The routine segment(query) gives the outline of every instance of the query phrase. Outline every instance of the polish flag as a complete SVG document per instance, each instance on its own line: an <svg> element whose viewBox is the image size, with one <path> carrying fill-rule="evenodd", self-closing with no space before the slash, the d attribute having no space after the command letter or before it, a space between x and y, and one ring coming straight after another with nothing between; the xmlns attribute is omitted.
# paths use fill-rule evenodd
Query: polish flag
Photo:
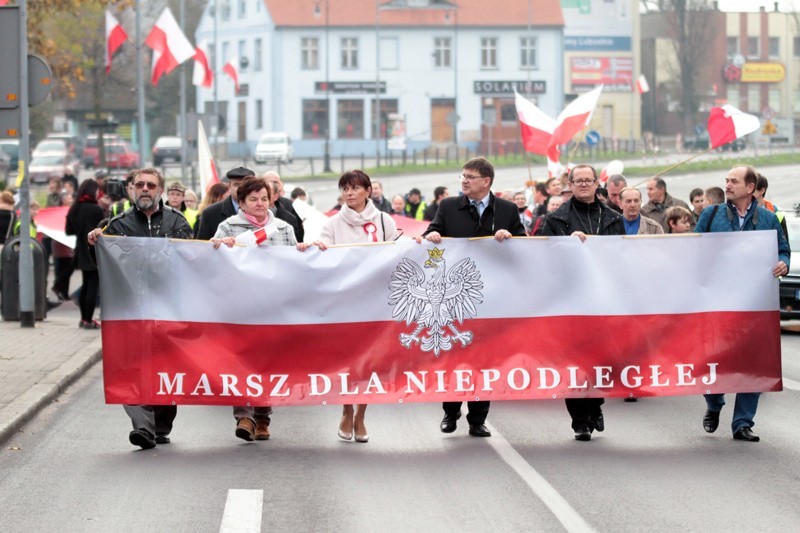
<svg viewBox="0 0 800 533"><path fill-rule="evenodd" d="M636 84L637 88L639 94L643 94L649 92L650 88L646 78L644 75L640 75L638 79Z"/></svg>
<svg viewBox="0 0 800 533"><path fill-rule="evenodd" d="M58 206L56 207L48 207L40 209L35 218L37 231L45 235L62 244L74 249L76 245L76 235L67 235L65 230L66 224L66 217L70 207L64 206Z"/></svg>
<svg viewBox="0 0 800 533"><path fill-rule="evenodd" d="M523 144L527 152L548 156L549 160L558 161L560 155L557 147L550 146L550 141L557 122L541 110L534 104L515 91L515 102L519 120Z"/></svg>
<svg viewBox="0 0 800 533"><path fill-rule="evenodd" d="M200 44L196 47L194 58L194 62L193 77L192 81L194 85L209 88L213 85L213 72L210 66L206 44L205 42Z"/></svg>
<svg viewBox="0 0 800 533"><path fill-rule="evenodd" d="M238 57L234 57L225 64L222 71L226 74L234 81L236 95L239 91L238 70Z"/></svg>
<svg viewBox="0 0 800 533"><path fill-rule="evenodd" d="M182 31L169 8L166 8L145 40L145 44L153 49L151 81L156 86L161 76L169 73L181 64L195 55L195 50Z"/></svg>
<svg viewBox="0 0 800 533"><path fill-rule="evenodd" d="M757 116L745 113L730 105L723 105L725 106L711 108L707 127L711 143L711 148L716 148L757 130L760 128L760 121Z"/></svg>
<svg viewBox="0 0 800 533"><path fill-rule="evenodd" d="M567 143L590 122L603 88L601 84L600 86L580 96L566 106L556 119L556 126L549 144L549 146L559 146Z"/></svg>
<svg viewBox="0 0 800 533"><path fill-rule="evenodd" d="M116 18L107 10L105 12L105 33L106 43L105 66L106 74L109 74L113 57L116 52L128 38L127 34Z"/></svg>
<svg viewBox="0 0 800 533"><path fill-rule="evenodd" d="M198 121L198 171L200 179L200 188L203 194L207 194L209 187L220 182L216 165L211 153L202 121Z"/></svg>
<svg viewBox="0 0 800 533"><path fill-rule="evenodd" d="M291 246L215 248L181 240L102 236L97 247L103 318L102 340L105 399L110 404L307 405L490 400L683 395L781 390L781 361L777 279L771 275L777 255L773 232L704 233L667 239L630 239L623 236L590 237L584 242L569 236L544 239L511 239L499 244L493 239L450 239L440 245L400 242L336 246L322 253L314 247L302 253ZM747 283L730 284L728 277L707 275L729 268L733 261L747 277ZM570 290L553 297L555 288L579 263L593 266L569 277ZM619 277L620 259L638 267ZM540 272L543 279L536 287L530 284L530 271ZM209 275L225 276L225 283L209 283ZM597 331L615 331L599 342Z"/></svg>

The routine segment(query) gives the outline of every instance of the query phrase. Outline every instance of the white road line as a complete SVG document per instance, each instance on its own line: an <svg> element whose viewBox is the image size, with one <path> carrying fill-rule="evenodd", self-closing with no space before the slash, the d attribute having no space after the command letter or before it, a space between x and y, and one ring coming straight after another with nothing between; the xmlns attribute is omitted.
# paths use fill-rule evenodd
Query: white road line
<svg viewBox="0 0 800 533"><path fill-rule="evenodd" d="M220 533L260 533L261 529L263 498L263 490L229 489L226 502L220 529Z"/></svg>
<svg viewBox="0 0 800 533"><path fill-rule="evenodd" d="M577 512L555 489L552 485L527 462L493 426L486 422L486 426L491 430L492 437L486 439L500 456L522 479L533 491L540 500L547 506L568 532L590 532L594 531L589 525Z"/></svg>
<svg viewBox="0 0 800 533"><path fill-rule="evenodd" d="M783 385L785 389L790 389L796 391L800 391L800 382L785 378L782 379Z"/></svg>

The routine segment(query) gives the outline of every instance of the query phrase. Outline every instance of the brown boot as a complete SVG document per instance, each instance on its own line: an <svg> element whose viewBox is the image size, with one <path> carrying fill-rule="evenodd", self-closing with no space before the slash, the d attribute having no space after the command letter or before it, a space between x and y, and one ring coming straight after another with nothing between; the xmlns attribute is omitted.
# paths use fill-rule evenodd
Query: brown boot
<svg viewBox="0 0 800 533"><path fill-rule="evenodd" d="M242 418L238 420L235 432L235 434L237 437L246 441L254 441L255 425L252 419L246 418Z"/></svg>
<svg viewBox="0 0 800 533"><path fill-rule="evenodd" d="M265 421L260 420L256 422L255 435L255 440L268 440L270 436L269 427Z"/></svg>

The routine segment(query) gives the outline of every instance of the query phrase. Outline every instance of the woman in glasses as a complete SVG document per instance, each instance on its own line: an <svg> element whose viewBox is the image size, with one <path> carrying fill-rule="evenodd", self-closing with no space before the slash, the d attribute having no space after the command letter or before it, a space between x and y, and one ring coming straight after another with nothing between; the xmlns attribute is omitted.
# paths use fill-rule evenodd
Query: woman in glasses
<svg viewBox="0 0 800 533"><path fill-rule="evenodd" d="M328 219L321 232L320 241L312 243L324 251L327 246L353 244L376 243L395 240L399 237L395 222L389 215L378 210L371 200L372 188L369 176L361 170L354 170L343 173L338 183L344 202L338 213ZM367 404L357 404L354 409L354 405L344 405L337 435L344 440L366 443L369 439L364 420ZM308 243L302 243L297 247L302 251L313 245Z"/></svg>
<svg viewBox="0 0 800 533"><path fill-rule="evenodd" d="M105 217L103 209L98 205L97 196L99 185L94 179L87 179L80 184L77 193L77 200L70 208L67 215L65 229L66 235L76 235L76 247L74 253L74 266L82 271L83 284L80 289L79 302L81 317L78 328L87 329L100 329L100 323L93 319L99 292L99 278L97 266L90 254L90 247L86 236L98 226Z"/></svg>
<svg viewBox="0 0 800 533"><path fill-rule="evenodd" d="M240 244L279 246L295 246L297 242L293 227L286 222L277 218L270 210L273 198L271 186L262 178L251 176L244 178L235 195L239 204L239 212L220 223L214 236L211 241L216 249L222 244L232 248L238 239ZM233 413L237 422L235 436L247 441L266 440L270 437L269 427L272 410L270 406L257 407L249 406L234 406Z"/></svg>

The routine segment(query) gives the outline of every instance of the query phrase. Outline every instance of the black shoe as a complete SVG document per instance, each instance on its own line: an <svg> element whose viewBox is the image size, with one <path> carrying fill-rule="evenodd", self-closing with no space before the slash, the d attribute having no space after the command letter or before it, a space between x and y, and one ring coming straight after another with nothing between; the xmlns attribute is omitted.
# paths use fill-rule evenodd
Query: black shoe
<svg viewBox="0 0 800 533"><path fill-rule="evenodd" d="M713 433L717 430L719 423L719 419L720 411L715 411L707 410L703 418L703 426L704 430L708 433Z"/></svg>
<svg viewBox="0 0 800 533"><path fill-rule="evenodd" d="M165 434L157 434L155 438L156 445L157 444L168 444L171 442L169 437Z"/></svg>
<svg viewBox="0 0 800 533"><path fill-rule="evenodd" d="M587 426L583 426L575 431L575 439L579 441L587 441L591 440L591 429Z"/></svg>
<svg viewBox="0 0 800 533"><path fill-rule="evenodd" d="M476 437L491 437L491 433L488 429L484 424L470 424L469 429L469 435Z"/></svg>
<svg viewBox="0 0 800 533"><path fill-rule="evenodd" d="M602 414L592 418L592 423L597 431L600 432L604 431L604 418Z"/></svg>
<svg viewBox="0 0 800 533"><path fill-rule="evenodd" d="M635 402L636 402L639 400L635 397L626 397L625 399L624 397L624 402L630 403Z"/></svg>
<svg viewBox="0 0 800 533"><path fill-rule="evenodd" d="M129 438L130 443L143 449L150 449L156 447L156 441L153 435L149 431L142 429L130 431Z"/></svg>
<svg viewBox="0 0 800 533"><path fill-rule="evenodd" d="M760 438L752 433L752 431L750 427L745 426L737 430L733 435L734 440L740 440L750 442L759 442Z"/></svg>
<svg viewBox="0 0 800 533"><path fill-rule="evenodd" d="M457 421L461 416L460 411L454 415L446 414L442 420L440 427L441 432L446 433L451 433L455 431L457 425Z"/></svg>

